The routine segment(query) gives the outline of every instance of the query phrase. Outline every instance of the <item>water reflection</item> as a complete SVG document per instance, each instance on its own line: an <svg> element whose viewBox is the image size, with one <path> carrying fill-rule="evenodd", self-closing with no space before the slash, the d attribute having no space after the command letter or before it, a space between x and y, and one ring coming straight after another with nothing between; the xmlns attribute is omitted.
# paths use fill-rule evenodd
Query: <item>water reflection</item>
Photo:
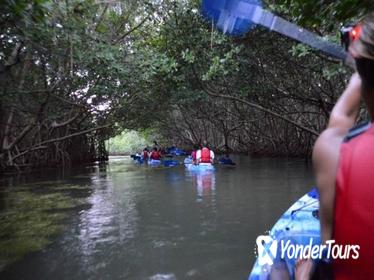
<svg viewBox="0 0 374 280"><path fill-rule="evenodd" d="M79 248L81 252L81 267L84 267L88 272L103 269L116 258L115 254L117 246L125 246L125 243L134 238L137 231L137 220L138 214L136 207L135 194L129 189L123 189L127 186L123 181L122 177L114 176L117 174L103 173L106 169L105 166L100 166L95 173L91 175L91 184L94 190L92 194L88 199L89 203L93 206L91 208L80 212L79 233ZM98 255L100 261L98 264Z"/></svg>
<svg viewBox="0 0 374 280"><path fill-rule="evenodd" d="M197 201L202 201L204 197L210 196L214 197L215 193L215 187L216 181L215 172L213 171L206 171L202 172L199 172L191 174L193 184L196 188L197 192Z"/></svg>

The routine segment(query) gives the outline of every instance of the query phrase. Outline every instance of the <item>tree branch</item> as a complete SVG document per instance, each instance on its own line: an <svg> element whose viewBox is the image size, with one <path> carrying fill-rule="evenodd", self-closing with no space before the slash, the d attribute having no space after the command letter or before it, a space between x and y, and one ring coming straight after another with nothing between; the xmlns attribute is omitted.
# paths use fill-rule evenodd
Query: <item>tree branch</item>
<svg viewBox="0 0 374 280"><path fill-rule="evenodd" d="M64 140L77 136L88 133L92 131L94 131L106 128L110 126L110 124L109 124L102 126L86 130L75 133L58 138L43 141L34 146L29 148L29 149L23 151L12 158L12 161L21 156L22 156L31 151L48 148L47 147L46 144L63 141Z"/></svg>
<svg viewBox="0 0 374 280"><path fill-rule="evenodd" d="M257 104L255 104L246 100L244 100L235 96L219 94L214 93L206 89L205 88L205 92L210 96L222 98L229 99L237 101L264 112L274 116L294 125L294 126L307 132L308 132L313 135L318 136L319 134L318 132L302 125L290 119L272 111L268 109Z"/></svg>

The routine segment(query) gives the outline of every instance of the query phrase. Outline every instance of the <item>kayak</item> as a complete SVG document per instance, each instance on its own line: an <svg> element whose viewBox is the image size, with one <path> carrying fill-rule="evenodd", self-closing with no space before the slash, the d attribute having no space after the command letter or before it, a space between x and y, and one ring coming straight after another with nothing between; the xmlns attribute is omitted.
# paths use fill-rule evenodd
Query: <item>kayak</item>
<svg viewBox="0 0 374 280"><path fill-rule="evenodd" d="M166 148L166 153L169 154L177 156L184 156L188 154L187 152L181 149L174 147L168 147L170 148Z"/></svg>
<svg viewBox="0 0 374 280"><path fill-rule="evenodd" d="M211 164L196 164L198 165L192 164L185 164L187 170L194 172L215 171L215 167Z"/></svg>
<svg viewBox="0 0 374 280"><path fill-rule="evenodd" d="M192 164L193 162L192 158L190 157L188 157L184 159L184 164L188 165L186 164Z"/></svg>
<svg viewBox="0 0 374 280"><path fill-rule="evenodd" d="M164 166L169 167L175 166L179 165L179 161L175 160L164 160L163 162Z"/></svg>
<svg viewBox="0 0 374 280"><path fill-rule="evenodd" d="M179 156L184 156L188 154L186 151L180 149L176 149L173 153L174 155Z"/></svg>
<svg viewBox="0 0 374 280"><path fill-rule="evenodd" d="M163 162L160 160L159 160L150 159L148 162L149 165L159 165Z"/></svg>
<svg viewBox="0 0 374 280"><path fill-rule="evenodd" d="M284 277L284 273L288 274L289 279L294 279L295 273L295 264L298 259L297 256L291 255L287 253L282 254L282 248L295 248L300 245L313 247L321 244L320 233L319 210L319 200L317 191L315 188L303 196L290 207L279 219L270 231L268 236L261 236L257 238L256 243L259 248L259 243L266 244L259 250L258 257L250 274L248 280L270 279L274 276L281 273ZM268 253L270 249L270 255ZM283 252L289 252L284 250Z"/></svg>
<svg viewBox="0 0 374 280"><path fill-rule="evenodd" d="M236 164L236 163L232 161L232 160L228 158L229 159L225 158L220 158L219 160L219 164L224 165L231 166L235 166Z"/></svg>
<svg viewBox="0 0 374 280"><path fill-rule="evenodd" d="M138 160L143 158L139 155L135 154L129 156L134 160Z"/></svg>
<svg viewBox="0 0 374 280"><path fill-rule="evenodd" d="M134 161L135 162L139 164L143 164L144 162L143 158L139 155L132 155L130 156Z"/></svg>
<svg viewBox="0 0 374 280"><path fill-rule="evenodd" d="M148 161L148 163L149 165L158 166L162 164L166 167L170 167L175 166L179 164L179 161L175 160L163 160L165 161L159 160L154 160L152 159Z"/></svg>

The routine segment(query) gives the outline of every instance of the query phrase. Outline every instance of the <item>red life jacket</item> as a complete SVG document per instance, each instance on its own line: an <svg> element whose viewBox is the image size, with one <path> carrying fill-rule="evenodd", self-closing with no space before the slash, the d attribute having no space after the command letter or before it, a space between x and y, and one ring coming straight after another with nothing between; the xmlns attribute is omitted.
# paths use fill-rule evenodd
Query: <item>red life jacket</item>
<svg viewBox="0 0 374 280"><path fill-rule="evenodd" d="M143 154L143 158L144 160L148 159L149 154L148 151L144 151Z"/></svg>
<svg viewBox="0 0 374 280"><path fill-rule="evenodd" d="M160 156L159 152L155 151L152 151L151 154L150 158L153 160L160 160L161 156Z"/></svg>
<svg viewBox="0 0 374 280"><path fill-rule="evenodd" d="M210 150L208 148L204 147L203 149L202 147L201 153L201 157L200 162L203 163L211 163L211 159Z"/></svg>
<svg viewBox="0 0 374 280"><path fill-rule="evenodd" d="M193 161L196 161L196 153L197 153L195 149L193 152L192 150L191 156Z"/></svg>
<svg viewBox="0 0 374 280"><path fill-rule="evenodd" d="M372 125L366 132L353 139L348 142L342 144L336 181L335 207L333 237L337 244L359 245L359 259L352 259L352 251L349 259L343 259L333 260L334 279L365 279L370 278L373 270L374 254L374 188L373 184L374 162L374 126Z"/></svg>

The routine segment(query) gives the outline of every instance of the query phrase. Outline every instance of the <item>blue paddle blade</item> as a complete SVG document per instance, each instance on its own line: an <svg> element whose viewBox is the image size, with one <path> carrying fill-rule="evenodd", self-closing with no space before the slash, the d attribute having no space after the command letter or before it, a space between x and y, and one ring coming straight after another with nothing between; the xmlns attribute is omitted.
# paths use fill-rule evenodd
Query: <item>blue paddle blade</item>
<svg viewBox="0 0 374 280"><path fill-rule="evenodd" d="M243 35L256 25L251 19L255 16L256 11L256 7L262 7L262 0L202 0L202 13L205 18L211 22L212 21L214 22L215 26L225 33L237 36Z"/></svg>

